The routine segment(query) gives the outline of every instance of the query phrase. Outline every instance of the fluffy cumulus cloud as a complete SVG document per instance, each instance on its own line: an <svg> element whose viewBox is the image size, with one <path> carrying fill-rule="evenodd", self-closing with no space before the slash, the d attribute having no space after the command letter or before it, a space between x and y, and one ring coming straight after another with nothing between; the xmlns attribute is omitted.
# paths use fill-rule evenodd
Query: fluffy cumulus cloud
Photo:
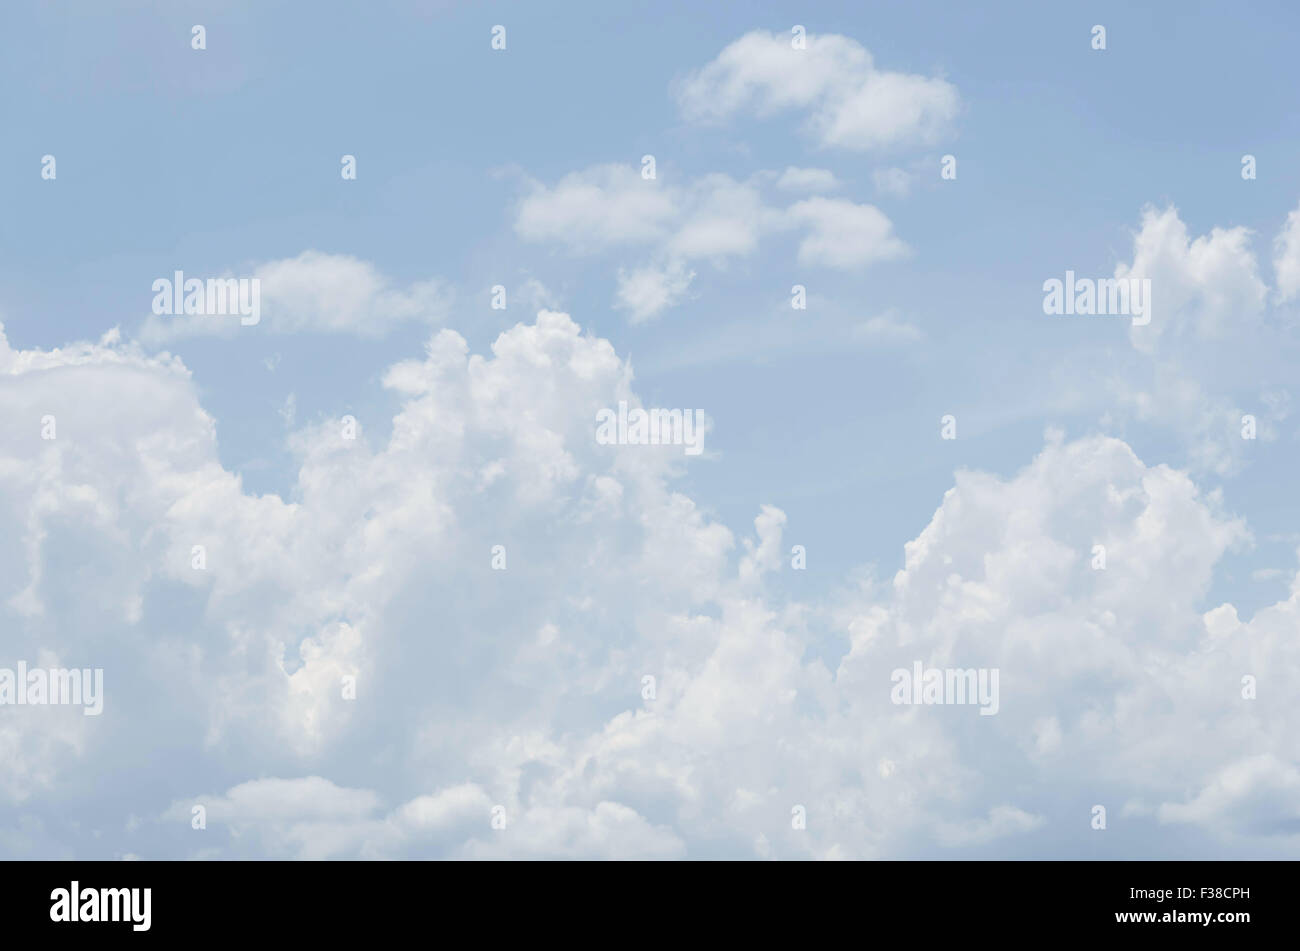
<svg viewBox="0 0 1300 951"><path fill-rule="evenodd" d="M1292 211L1273 240L1275 285L1271 290L1261 276L1255 235L1245 227L1213 227L1208 233L1193 236L1176 207L1142 209L1138 230L1134 232L1131 259L1115 265L1115 278L1149 281L1149 322L1133 322L1128 333L1136 355L1146 362L1138 372L1113 375L1107 386L1115 404L1141 423L1154 423L1181 436L1193 469L1224 476L1241 471L1252 444L1241 438L1245 417L1249 415L1261 441L1277 441L1288 412L1286 394L1265 388L1244 400L1231 389L1256 385L1253 377L1241 383L1219 379L1225 366L1255 364L1262 353L1278 346L1293 321L1287 311L1292 295L1292 262L1296 257L1298 212Z"/></svg>
<svg viewBox="0 0 1300 951"><path fill-rule="evenodd" d="M1114 276L1151 280L1153 305L1150 324L1133 326L1131 335L1134 346L1146 352L1158 352L1183 340L1204 341L1260 329L1260 319L1270 304L1289 305L1300 295L1300 206L1285 217L1272 241L1273 289L1264 282L1255 248L1256 235L1243 226L1215 227L1206 234L1192 237L1176 206L1159 209L1150 205L1142 210L1140 225L1133 238L1132 260L1118 264Z"/></svg>
<svg viewBox="0 0 1300 951"><path fill-rule="evenodd" d="M784 511L767 504L735 532L676 486L689 459L679 446L597 445L596 412L637 398L628 362L564 314L545 310L477 353L449 329L433 334L423 354L393 364L381 379L397 406L390 419L362 419L354 440L338 420L316 421L291 435L298 477L285 495L255 495L219 462L214 427L185 365L109 337L57 351L15 350L0 336L0 588L8 659L105 669L105 711L95 718L64 707L8 708L0 727L0 843L12 854L347 857L813 857L1055 855L1091 844L1090 809L1107 805L1115 855L1176 854L1190 834L1246 855L1298 853L1297 582L1288 598L1242 621L1233 606L1206 602L1217 565L1252 536L1220 496L1177 469L1144 461L1117 438L1048 435L1040 451L1011 476L961 470L893 574L867 573L830 600L808 604L781 592L791 563ZM895 704L892 672L914 665L999 671L997 708Z"/></svg>
<svg viewBox="0 0 1300 951"><path fill-rule="evenodd" d="M695 261L722 268L732 261L753 258L764 239L790 232L798 238L797 261L807 266L851 270L901 257L909 250L886 215L873 205L817 195L784 206L764 194L767 189L812 193L834 189L838 181L825 170L788 168L783 173L761 172L742 182L724 174L708 174L680 183L645 178L631 166L604 165L567 175L551 186L532 180L517 208L514 223L515 234L526 241L552 243L572 253L585 255L608 249L617 254L639 253L640 262L618 267L615 303L634 323L646 321L683 300L696 276Z"/></svg>
<svg viewBox="0 0 1300 951"><path fill-rule="evenodd" d="M698 121L719 121L746 111L765 117L790 112L806 114L805 130L819 145L861 151L933 144L949 132L961 105L956 87L942 78L878 69L870 52L854 39L836 34L807 35L802 47L795 36L754 30L731 43L704 67L682 79L677 88L678 101L686 118Z"/></svg>
<svg viewBox="0 0 1300 951"><path fill-rule="evenodd" d="M1169 338L1188 336L1206 339L1249 328L1263 311L1268 291L1260 277L1249 230L1243 227L1213 228L1210 233L1192 239L1176 208L1169 206L1162 211L1150 206L1143 210L1140 229L1135 236L1132 263L1121 263L1114 272L1117 278L1146 279L1151 282L1151 311L1149 324L1134 324L1131 333L1134 346L1149 352Z"/></svg>

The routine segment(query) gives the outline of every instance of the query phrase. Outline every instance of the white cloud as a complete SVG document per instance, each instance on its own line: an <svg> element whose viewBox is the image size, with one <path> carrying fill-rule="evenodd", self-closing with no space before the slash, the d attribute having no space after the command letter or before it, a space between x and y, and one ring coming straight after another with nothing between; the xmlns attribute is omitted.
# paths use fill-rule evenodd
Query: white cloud
<svg viewBox="0 0 1300 951"><path fill-rule="evenodd" d="M1274 268L1278 302L1286 303L1296 299L1300 294L1300 206L1289 214L1283 227L1275 238L1273 264Z"/></svg>
<svg viewBox="0 0 1300 951"><path fill-rule="evenodd" d="M1132 264L1119 263L1114 272L1117 278L1151 279L1150 323L1131 326L1131 342L1142 351L1153 351L1161 342L1182 337L1213 338L1233 329L1248 328L1263 310L1267 289L1258 276L1258 265L1250 244L1250 232L1247 228L1216 229L1192 240L1176 209L1172 206L1160 211L1150 206L1143 210L1141 229L1134 237L1134 254Z"/></svg>
<svg viewBox="0 0 1300 951"><path fill-rule="evenodd" d="M1194 378L1178 360L1171 359L1154 364L1147 380L1140 386L1120 377L1109 381L1108 391L1113 405L1126 407L1138 422L1166 427L1181 437L1185 445L1190 467L1196 471L1226 476L1239 472L1250 455L1251 443L1241 438L1242 417L1246 411L1232 399L1215 393ZM1262 442L1276 439L1274 411L1265 403L1263 407L1252 407L1257 417L1258 437Z"/></svg>
<svg viewBox="0 0 1300 951"><path fill-rule="evenodd" d="M908 253L907 245L894 235L892 223L886 216L872 205L858 205L846 200L817 197L798 202L789 209L790 219L807 225L809 232L799 245L798 260L802 264L843 269L860 268L876 262L900 258Z"/></svg>
<svg viewBox="0 0 1300 951"><path fill-rule="evenodd" d="M903 256L907 246L893 235L893 224L879 209L838 198L813 197L783 208L764 201L758 182L772 182L772 173L759 173L743 183L723 174L705 175L679 185L644 180L630 167L599 166L566 176L552 188L536 183L521 203L515 223L516 232L527 240L555 242L579 254L622 244L647 247L651 261L618 269L616 303L634 323L648 320L682 300L697 273L689 264L706 260L716 268L753 256L766 236L794 230L804 233L797 258L806 265L848 269ZM824 177L791 167L776 181L829 184ZM656 195L652 219L641 214L646 192Z"/></svg>
<svg viewBox="0 0 1300 951"><path fill-rule="evenodd" d="M1157 810L1157 818L1163 823L1185 823L1199 825L1216 831L1254 836L1300 836L1300 770L1269 752L1228 763L1187 802L1165 802Z"/></svg>
<svg viewBox="0 0 1300 951"><path fill-rule="evenodd" d="M644 180L632 166L610 164L568 174L552 187L533 182L528 195L518 205L514 228L524 240L561 242L578 252L589 252L624 244L642 244L665 238L671 221L680 215L678 193L654 180Z"/></svg>
<svg viewBox="0 0 1300 951"><path fill-rule="evenodd" d="M423 356L392 365L383 382L399 405L392 420L363 420L363 438L348 443L331 421L295 433L299 472L289 497L251 495L218 461L213 427L183 366L111 340L48 352L0 348L0 596L15 656L57 642L63 662L108 667L104 716L64 743L53 719L29 717L0 736L0 795L48 819L36 841L91 852L87 833L53 821L97 777L121 776L143 735L167 760L134 790L133 810L159 821L130 824L113 795L95 806L118 851L143 855L867 857L948 854L1058 854L1060 839L1087 822L1070 803L1169 803L1159 814L1130 818L1124 845L1135 857L1174 852L1185 825L1294 852L1295 709L1296 594L1242 623L1230 605L1206 609L1215 568L1249 533L1183 471L1145 463L1119 439L1052 437L1030 464L1008 477L962 470L892 578L818 604L778 594L787 569L782 509L763 505L745 543L673 485L684 457L655 447L595 445L595 410L635 396L627 363L561 313L507 329L483 355L450 330L435 334ZM1000 669L1000 713L892 705L889 670L913 663ZM29 432L45 412L59 417L59 439L43 443ZM1251 671L1261 678L1259 700L1242 700L1238 679ZM209 830L195 838L189 808L209 804ZM357 700L341 699L342 673L358 676ZM207 545L208 571L190 568L194 543ZM1250 803L1251 822L1223 822L1236 803ZM790 828L792 805L808 809L808 829ZM1095 544L1106 545L1107 570L1090 567ZM509 554L505 572L489 565L495 544ZM489 810L503 806L507 829L491 829ZM197 769L226 778L187 788ZM656 677L656 699L641 698L644 675Z"/></svg>
<svg viewBox="0 0 1300 951"><path fill-rule="evenodd" d="M529 277L516 291L516 296L533 313L542 310L555 310L559 308L560 296L538 279Z"/></svg>
<svg viewBox="0 0 1300 951"><path fill-rule="evenodd" d="M1040 828L1046 823L1042 816L1032 815L1018 808L1003 805L991 808L987 817L956 823L941 823L938 829L938 838L943 844L958 847L988 843L1010 835L1022 834Z"/></svg>
<svg viewBox="0 0 1300 951"><path fill-rule="evenodd" d="M756 581L765 573L777 569L780 565L783 553L781 549L783 529L787 519L786 514L775 506L764 505L754 522L759 541L756 546L749 538L744 541L748 553L740 562L739 575L742 582Z"/></svg>
<svg viewBox="0 0 1300 951"><path fill-rule="evenodd" d="M775 183L778 188L789 191L810 192L824 192L836 190L841 184L831 170L817 168L803 168L788 166L781 174Z"/></svg>
<svg viewBox="0 0 1300 951"><path fill-rule="evenodd" d="M891 197L904 198L910 193L913 175L904 169L893 167L889 168L878 169L873 172L873 181L875 188L880 192Z"/></svg>
<svg viewBox="0 0 1300 951"><path fill-rule="evenodd" d="M686 118L701 121L723 119L747 109L763 117L800 108L810 113L806 129L823 145L863 151L934 142L947 133L960 108L957 88L942 79L876 69L871 54L854 39L836 34L808 35L806 50L793 49L790 36L756 30L729 44L713 61L681 82L676 95Z"/></svg>
<svg viewBox="0 0 1300 951"><path fill-rule="evenodd" d="M725 175L707 175L693 183L687 210L667 244L668 254L685 259L721 259L747 256L757 251L760 234L775 225L778 212L765 207L757 189L751 184L737 182Z"/></svg>
<svg viewBox="0 0 1300 951"><path fill-rule="evenodd" d="M404 322L436 324L446 320L452 298L449 287L440 280L416 281L403 288L395 286L370 263L351 256L308 250L295 257L267 262L254 267L250 276L260 282L261 319L256 329L241 326L238 317L148 315L139 332L140 340L154 346L188 336L266 332L287 333L346 333L372 337L382 336Z"/></svg>
<svg viewBox="0 0 1300 951"><path fill-rule="evenodd" d="M899 318L892 312L874 316L853 328L855 336L883 342L910 342L922 339L923 333L914 325Z"/></svg>
<svg viewBox="0 0 1300 951"><path fill-rule="evenodd" d="M1251 396L1242 391L1257 385L1254 378L1233 373L1235 368L1252 365L1283 342L1275 331L1284 324L1265 313L1270 291L1260 277L1250 229L1215 227L1194 239L1174 206L1161 210L1148 206L1142 210L1141 226L1135 235L1131 263L1121 262L1115 268L1115 277L1150 280L1150 323L1131 325L1128 335L1142 361L1129 364L1128 372L1110 371L1106 384L1109 407L1123 406L1137 422L1167 427L1182 438L1192 470L1226 476L1240 471L1254 455L1252 441L1242 439L1243 416L1255 416L1260 443L1278 440L1289 409L1285 391L1267 388ZM1285 300L1287 229L1274 243L1279 286L1273 300Z"/></svg>
<svg viewBox="0 0 1300 951"><path fill-rule="evenodd" d="M230 789L224 796L204 795L195 797L194 804L203 804L209 818L238 824L280 819L320 820L325 819L354 819L370 815L378 807L378 799L372 791L344 789L321 777L307 777L295 780L265 779L247 782ZM175 810L188 821L193 810L189 801L175 804Z"/></svg>
<svg viewBox="0 0 1300 951"><path fill-rule="evenodd" d="M651 265L626 271L620 268L618 275L617 303L620 308L629 311L631 323L640 323L675 305L684 295L695 275L695 271L689 271L679 262L672 262L662 267Z"/></svg>

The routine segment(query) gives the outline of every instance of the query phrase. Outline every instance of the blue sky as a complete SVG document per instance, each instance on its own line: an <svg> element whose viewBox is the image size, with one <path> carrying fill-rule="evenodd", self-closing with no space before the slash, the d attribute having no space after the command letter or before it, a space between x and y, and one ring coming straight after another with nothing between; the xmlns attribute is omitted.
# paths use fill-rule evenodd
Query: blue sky
<svg viewBox="0 0 1300 951"><path fill-rule="evenodd" d="M301 836L275 826L275 811L240 814L240 783L287 782L254 794L319 799L345 854L998 855L1093 855L1097 838L1064 833L1045 802L1100 800L1071 772L1028 757L944 813L920 784L896 806L914 829L894 840L858 824L799 840L761 825L702 825L700 800L639 780L559 784L529 799L531 758L495 762L435 741L427 763L410 753L457 722L493 750L534 731L535 759L580 778L583 744L629 708L609 686L653 638L644 626L707 617L726 628L760 603L806 665L793 676L828 734L854 723L859 633L876 605L901 650L927 630L939 657L968 635L904 596L905 546L933 528L922 557L972 562L990 603L1039 603L994 569L996 551L1035 562L1031 540L988 535L1023 518L1045 543L1107 518L1061 502L1091 478L1147 495L1149 516L1109 528L1144 540L1143 605L1169 626L1115 669L1066 678L1080 708L1134 709L1133 664L1178 665L1211 649L1196 640L1203 615L1231 602L1250 658L1295 659L1294 617L1286 637L1300 520L1291 480L1297 429L1288 409L1298 347L1286 228L1300 198L1293 9L1284 3L1228 4L677 4L379 4L139 3L110 11L97 4L13 4L3 12L0 191L0 317L10 350L49 355L10 381L12 432L40 404L39 373L106 443L81 461L94 473L139 456L101 495L169 499L169 507L102 513L103 544L32 527L50 514L34 484L10 485L13 585L45 604L8 609L28 653L53 645L70 664L98 615L52 607L54 578L95 571L96 558L140 558L139 577L112 580L142 611L90 645L141 638L117 663L119 683L148 683L192 645L206 659L190 672L222 697L194 707L172 689L175 764L143 785L124 781L99 818L103 845L67 829L33 797L76 803L78 769L106 769L111 757L38 744L0 811L14 853L197 854L162 817L202 793L259 832L255 848L292 854ZM630 508L607 537L565 507L624 466L571 447L587 405L525 358L541 308L570 315L581 334L558 337L596 362L607 340L645 406L700 408L712 421L703 458L656 457L635 479L657 506L675 491L703 518ZM1229 754L1236 733L1171 787L1126 788L1118 764L1106 793L1142 827L1105 854L1176 855L1187 834L1203 854L1293 854L1295 836L1223 829L1223 811L1256 810L1264 824L1295 828L1296 742L1241 724L1260 744L1244 767ZM232 687L250 632L291 648L313 635L340 652L340 617L363 645L337 663L381 678L434 615L466 664L423 729L406 706L339 719L277 707L304 692L267 669ZM350 479L382 509L390 493L413 492L386 530L316 529L341 560L229 591L169 576L157 538L189 551L187 518L208 507L264 529L349 505L319 487ZM178 269L199 277L262 275L272 302L258 327L181 334L150 314L151 282ZM367 824L430 796L439 814L480 794L553 829L612 802L590 835L481 843L452 822L430 839L390 843ZM1105 279L1119 270L1153 278L1158 337L1118 320L1044 316L1042 283L1068 271ZM442 331L455 331L473 355L513 340L494 367L519 404L487 411L471 365L461 397L384 385ZM755 32L784 44L801 23L834 78L799 102L781 104L803 74L753 81L728 106L724 52ZM870 51L872 75L911 77L871 130L835 139L819 126L858 50ZM1039 711L994 740L965 723L908 747L1007 750L1107 743L1062 712ZM428 305L394 318L372 293L326 328L311 289L325 274L399 293L432 281ZM619 305L620 272L679 265L694 275L672 303L641 320ZM389 440L402 413L483 441L479 471L465 445L398 466ZM513 639L483 656L466 647L476 627L533 625L576 666L559 675ZM492 684L507 656L539 677L564 677L578 699L500 698ZM403 537L454 523L422 575L376 593L368 568L426 557ZM578 461L546 505L526 494L548 457L523 425L554 433ZM211 459L162 484L148 454L206 438L190 407L212 417ZM360 420L370 464L354 472L331 456L323 436L346 414ZM685 686L723 662L724 631L712 662L687 647L660 659ZM461 571L508 534L512 586ZM900 254L836 221L866 205L884 215ZM249 542L246 567L314 545L289 527L273 541ZM272 607L337 589L356 604L286 619ZM826 769L822 811L846 800L838 776L863 764L807 754ZM715 788L757 797L749 767L720 757ZM290 754L260 748L251 724L287 716ZM695 548L660 553L652 520L679 518ZM1165 505L1149 481L1162 465L1196 490ZM566 182L599 189L595 215L570 217ZM664 743L689 764L715 741L689 731ZM655 576L645 565L652 549L662 561L726 583ZM374 754L374 734L398 717L411 741ZM978 640L953 662L998 661L1008 643ZM790 168L834 176L826 189L781 187ZM150 749L127 716L104 748ZM562 604L571 596L589 603L571 649ZM661 216L618 213L626 194L665 204ZM296 260L292 288L271 288L265 267ZM766 505L784 513L771 546L754 520ZM152 396L104 368L170 381ZM159 625L179 640L158 660L146 646ZM509 483L527 503L474 507ZM695 213L717 207L717 230L691 237ZM154 422L121 418L165 395ZM450 488L477 471L486 482L462 499ZM1175 737L1142 761L1180 760ZM1247 805L1220 802L1245 774ZM1042 597L1073 606L1085 597L1073 587ZM1259 418L1260 439L1240 438L1242 415ZM790 308L791 285L807 286L808 310ZM789 569L793 544L807 547L808 570ZM938 438L943 415L958 417L958 439ZM340 156L356 155L357 180L340 178ZM160 369L163 352L179 358L189 376ZM957 179L940 179L941 156L956 156ZM656 157L656 181L639 180L644 154ZM206 50L190 48L191 25L206 26ZM492 25L507 27L507 49L490 48ZM1093 24L1106 26L1107 49L1090 48ZM508 288L507 309L489 306L495 284ZM1257 157L1257 179L1241 178L1244 154ZM45 154L57 158L56 180L39 175ZM735 538L721 553L709 525ZM499 439L528 450L493 456Z"/></svg>

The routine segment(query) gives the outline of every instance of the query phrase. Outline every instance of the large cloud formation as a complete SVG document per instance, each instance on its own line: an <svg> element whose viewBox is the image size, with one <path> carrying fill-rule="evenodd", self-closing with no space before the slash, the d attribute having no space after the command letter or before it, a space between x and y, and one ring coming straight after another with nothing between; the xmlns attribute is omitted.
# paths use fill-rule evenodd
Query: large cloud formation
<svg viewBox="0 0 1300 951"><path fill-rule="evenodd" d="M1205 604L1217 563L1251 536L1222 499L1179 470L1143 462L1122 440L1049 433L1041 452L1010 478L962 470L892 577L872 575L829 601L809 603L777 593L774 575L793 571L782 509L765 505L740 537L673 486L688 460L679 446L597 445L595 413L622 400L639 406L628 362L564 314L543 311L476 355L455 331L436 332L422 356L392 365L382 381L401 404L392 419L315 422L292 435L299 473L288 497L251 494L219 463L215 427L184 364L116 337L55 351L13 350L0 334L0 597L7 631L2 667L24 660L105 669L105 709L99 718L61 707L5 707L0 722L0 848L19 856L877 857L950 855L1179 854L1190 840L1239 855L1297 853L1297 583L1289 598L1243 622L1232 606ZM890 671L914 664L1000 670L1000 710L892 704ZM1108 808L1107 831L1090 828L1095 804ZM193 829L194 806L205 807L207 828Z"/></svg>

